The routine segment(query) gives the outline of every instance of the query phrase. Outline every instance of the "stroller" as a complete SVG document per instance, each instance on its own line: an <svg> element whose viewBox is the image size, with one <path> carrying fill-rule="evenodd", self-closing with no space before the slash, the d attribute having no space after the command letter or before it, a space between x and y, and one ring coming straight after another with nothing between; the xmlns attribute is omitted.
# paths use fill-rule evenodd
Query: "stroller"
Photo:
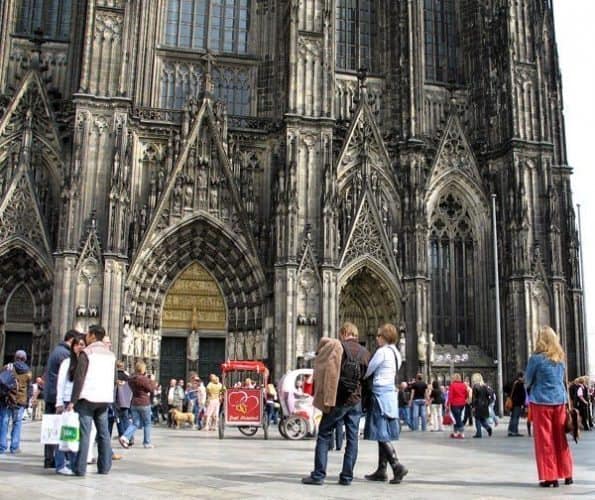
<svg viewBox="0 0 595 500"><path fill-rule="evenodd" d="M302 439L308 436L312 437L315 436L319 421L322 415L320 411L313 407L313 401L312 384L308 382L313 374L313 369L309 368L303 368L287 372L281 379L279 383L279 397L282 413L281 419L279 425L279 432L285 438L291 440L297 440Z"/></svg>

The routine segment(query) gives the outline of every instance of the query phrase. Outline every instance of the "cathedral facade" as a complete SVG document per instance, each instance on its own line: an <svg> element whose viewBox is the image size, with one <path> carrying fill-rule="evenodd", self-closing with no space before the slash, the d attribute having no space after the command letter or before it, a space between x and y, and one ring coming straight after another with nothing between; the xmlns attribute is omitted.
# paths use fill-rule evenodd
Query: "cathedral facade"
<svg viewBox="0 0 595 500"><path fill-rule="evenodd" d="M524 367L540 323L554 326L567 352L571 375L586 372L586 356L578 240L565 147L561 84L550 0L5 0L0 13L0 353L7 357L18 347L25 347L39 373L51 348L68 329L102 323L119 355L130 363L144 358L163 380L195 369L204 377L226 359L263 359L278 376L308 360L322 335L336 336L340 323L348 319L359 327L360 340L372 348L379 324L393 321L399 328L407 376L422 369L445 378L453 370L494 372L497 360L492 195L496 195L496 225L505 377Z"/></svg>

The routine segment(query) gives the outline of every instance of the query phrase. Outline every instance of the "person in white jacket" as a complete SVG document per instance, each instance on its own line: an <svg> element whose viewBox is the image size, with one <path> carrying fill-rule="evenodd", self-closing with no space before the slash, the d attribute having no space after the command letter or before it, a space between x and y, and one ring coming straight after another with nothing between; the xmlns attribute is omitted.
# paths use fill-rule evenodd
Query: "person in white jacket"
<svg viewBox="0 0 595 500"><path fill-rule="evenodd" d="M80 336L74 339L72 345L70 355L61 362L58 373L57 382L56 413L60 414L69 408L72 393L74 372L76 368L79 353L84 349L85 345L84 337L81 333ZM57 474L66 475L73 475L72 467L76 464L77 454L72 452L65 452L58 449L55 454L55 465Z"/></svg>

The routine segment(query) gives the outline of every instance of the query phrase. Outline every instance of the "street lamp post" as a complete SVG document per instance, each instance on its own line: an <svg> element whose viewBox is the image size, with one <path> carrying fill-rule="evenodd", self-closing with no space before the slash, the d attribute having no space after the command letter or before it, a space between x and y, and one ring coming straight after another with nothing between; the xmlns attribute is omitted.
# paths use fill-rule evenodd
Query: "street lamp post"
<svg viewBox="0 0 595 500"><path fill-rule="evenodd" d="M496 219L496 195L492 193L492 212L493 234L494 266L495 292L496 318L497 359L498 389L498 407L499 415L502 416L504 408L503 403L503 377L502 354L501 322L500 313L500 302L498 258L497 232Z"/></svg>

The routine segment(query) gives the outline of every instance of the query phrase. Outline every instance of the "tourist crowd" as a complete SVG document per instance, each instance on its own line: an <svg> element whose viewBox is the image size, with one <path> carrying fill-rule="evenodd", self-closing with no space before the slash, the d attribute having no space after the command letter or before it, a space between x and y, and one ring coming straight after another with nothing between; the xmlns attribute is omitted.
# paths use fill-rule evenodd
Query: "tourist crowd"
<svg viewBox="0 0 595 500"><path fill-rule="evenodd" d="M76 410L80 427L80 442L77 453L47 444L44 450L46 468L54 468L58 474L85 476L88 463L96 463L99 474L108 474L114 461L121 458L111 447L114 426L122 448L134 447L136 430L143 429L143 448L153 448L151 433L153 425L162 424L172 428L186 427L209 431L216 430L225 388L216 375L211 373L207 385L192 371L187 381L171 379L167 388L159 385L142 360L136 363L132 374L127 371L124 363L116 360L110 341L102 327L94 325L84 335L71 329L50 355L44 375L34 380L27 364L27 353L18 349L13 360L0 371L0 453L19 453L21 425L27 411L38 418L41 411L47 414L66 414ZM307 397L323 413L318 428L313 472L302 480L306 484L322 484L326 477L327 453L334 447L340 451L346 441L343 466L339 479L340 484L350 485L357 456L361 416L365 416L363 438L378 442L378 468L365 478L372 481L387 481L387 466L394 472L390 483L399 484L409 471L399 460L393 442L398 440L401 430L441 432L452 426L451 439L465 439L465 424L475 427L474 438L491 437L498 420L495 410L496 393L478 372L468 378L452 372L449 383L427 382L421 373L411 380L398 383L397 376L401 362L397 330L390 323L381 327L376 338L378 346L373 356L358 343L358 331L354 324L345 323L337 339L321 338L314 362L314 376L296 381L293 397ZM567 402L577 409L584 431L592 430L593 423L594 388L585 376L566 382L565 357L556 335L550 327L543 327L538 334L535 353L530 358L525 375L521 371L506 389L506 409L510 414L507 432L509 437L520 437L519 424L521 417L527 418L527 435L533 432L540 485L557 487L560 477L568 484L573 483L572 460L564 430ZM279 416L279 395L273 383L263 387L265 413L269 423L277 423ZM237 386L254 389L255 385L248 377Z"/></svg>

